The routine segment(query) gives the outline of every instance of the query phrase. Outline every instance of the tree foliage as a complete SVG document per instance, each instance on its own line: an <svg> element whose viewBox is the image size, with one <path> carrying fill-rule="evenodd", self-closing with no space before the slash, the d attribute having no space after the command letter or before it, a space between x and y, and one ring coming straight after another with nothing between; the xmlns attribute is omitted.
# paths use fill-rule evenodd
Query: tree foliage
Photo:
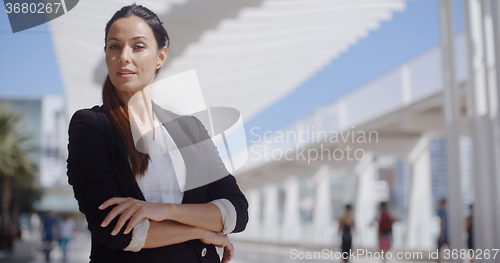
<svg viewBox="0 0 500 263"><path fill-rule="evenodd" d="M25 134L22 129L21 123L22 115L10 113L9 108L5 106L0 108L0 194L0 249L11 248L12 244L13 238L19 234L18 220L20 212L31 212L33 202L40 198L41 192L37 186L35 180L35 174L36 168L31 159L30 152L35 149L31 143L31 137Z"/></svg>

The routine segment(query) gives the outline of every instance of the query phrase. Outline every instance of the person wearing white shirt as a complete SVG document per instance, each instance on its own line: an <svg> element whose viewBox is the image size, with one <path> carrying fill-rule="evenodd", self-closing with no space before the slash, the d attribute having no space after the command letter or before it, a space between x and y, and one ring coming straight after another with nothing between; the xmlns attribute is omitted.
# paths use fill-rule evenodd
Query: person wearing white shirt
<svg viewBox="0 0 500 263"><path fill-rule="evenodd" d="M63 255L63 262L67 262L67 256L68 244L71 240L73 236L73 232L75 231L76 224L74 219L67 213L63 213L61 219L59 220L57 225L59 230L59 242Z"/></svg>
<svg viewBox="0 0 500 263"><path fill-rule="evenodd" d="M166 61L169 37L157 14L140 5L132 4L119 9L108 22L105 29L105 56L108 73L102 89L103 105L78 110L72 116L68 131L69 137L67 167L68 182L72 185L80 210L85 214L92 237L91 263L106 262L211 262L221 262L215 247L224 247L223 263L229 262L234 253L234 247L226 234L244 231L248 220L248 202L238 186L235 177L227 171L209 134L199 119L193 116L179 115L161 108L152 101L151 90L155 78ZM139 141L135 141L133 131L139 131Z"/></svg>

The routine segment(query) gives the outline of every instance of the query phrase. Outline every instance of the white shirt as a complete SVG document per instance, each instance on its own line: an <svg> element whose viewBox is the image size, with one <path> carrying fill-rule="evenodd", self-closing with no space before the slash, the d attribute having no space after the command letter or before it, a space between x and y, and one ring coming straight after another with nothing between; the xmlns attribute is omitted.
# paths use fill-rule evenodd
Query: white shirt
<svg viewBox="0 0 500 263"><path fill-rule="evenodd" d="M151 160L149 161L148 168L145 175L140 177L136 178L138 184L145 197L146 201L160 203L172 203L181 204L183 197L183 192L181 192L178 181L185 181L186 169L184 160L180 152L175 143L163 125L157 120L155 120L155 141L144 135L147 151Z"/></svg>
<svg viewBox="0 0 500 263"><path fill-rule="evenodd" d="M175 143L166 129L156 118L155 121L155 141L144 135L147 152L149 152L150 160L144 176L136 177L137 182L147 202L166 203L182 204L183 194L179 181L184 182L186 174L186 166L181 154ZM234 230L236 223L236 210L230 201L226 199L218 199L211 202L217 205L221 212L224 226L224 230L218 234L228 234ZM149 227L149 220L146 218L142 218L133 229L131 243L123 250L136 252L141 250L144 245Z"/></svg>

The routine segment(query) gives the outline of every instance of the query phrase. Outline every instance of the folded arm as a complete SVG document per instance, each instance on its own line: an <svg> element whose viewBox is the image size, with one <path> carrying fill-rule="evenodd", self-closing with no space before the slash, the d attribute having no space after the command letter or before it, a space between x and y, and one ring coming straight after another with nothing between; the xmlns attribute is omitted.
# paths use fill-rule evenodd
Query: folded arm
<svg viewBox="0 0 500 263"><path fill-rule="evenodd" d="M101 127L96 113L91 110L86 109L77 111L72 117L68 131L69 135L67 169L68 181L73 187L75 197L78 201L80 211L85 214L88 223L88 227L95 239L102 244L107 246L112 249L123 249L130 243L131 235L125 235L122 230L116 235L111 235L111 232L118 220L116 219L109 223L108 227L104 228L100 226L101 222L112 209L113 205L103 210L98 209L99 205L110 198L122 196L118 188L117 183L112 170L106 146L106 135Z"/></svg>
<svg viewBox="0 0 500 263"><path fill-rule="evenodd" d="M225 176L208 184L208 200L215 202L220 209L222 214L226 219L223 232L226 233L232 233L242 232L245 228L248 221L248 203L246 198L239 187L234 176L228 172L227 172ZM199 141L206 159L209 177L211 176L215 176L222 171L227 171L216 147L206 129L198 118L192 116L198 127L198 141ZM234 228L231 230L228 228Z"/></svg>
<svg viewBox="0 0 500 263"><path fill-rule="evenodd" d="M213 202L201 204L185 204L157 203L144 201L132 198L113 197L103 203L98 209L104 210L111 206L116 205L103 220L101 226L106 228L109 223L118 218L118 221L111 233L113 235L117 234L125 225L125 234L128 234L141 220L145 218L156 221L172 220L187 225L215 232L230 231L234 230L236 214L235 210L231 203L226 199L214 200Z"/></svg>
<svg viewBox="0 0 500 263"><path fill-rule="evenodd" d="M224 226L221 212L217 205L213 203L206 203L204 204L166 204L169 208L166 209L169 211L167 218L168 219L183 223L184 224L208 230L215 232L219 232L223 231Z"/></svg>
<svg viewBox="0 0 500 263"><path fill-rule="evenodd" d="M207 244L211 244L224 249L223 257L221 262L226 263L230 261L234 254L234 247L226 235L218 235L213 232L198 228L181 224L173 221L161 221L163 222L150 221L150 227L143 249L160 247L184 242L189 240L198 239Z"/></svg>
<svg viewBox="0 0 500 263"><path fill-rule="evenodd" d="M153 221L149 220L150 227L144 244L143 248L153 248L176 244L191 240L198 239L206 239L213 232L190 226L186 225L173 221ZM222 242L226 239L222 236L219 240Z"/></svg>

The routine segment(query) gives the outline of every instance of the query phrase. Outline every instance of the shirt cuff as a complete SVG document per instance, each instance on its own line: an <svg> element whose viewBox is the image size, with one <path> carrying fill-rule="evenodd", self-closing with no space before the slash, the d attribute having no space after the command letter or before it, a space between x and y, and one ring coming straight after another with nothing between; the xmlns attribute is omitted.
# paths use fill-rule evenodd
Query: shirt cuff
<svg viewBox="0 0 500 263"><path fill-rule="evenodd" d="M137 222L132 231L132 239L129 245L125 248L122 250L137 252L141 250L145 243L147 235L148 235L149 225L150 227L149 219L145 218L142 219Z"/></svg>
<svg viewBox="0 0 500 263"><path fill-rule="evenodd" d="M236 221L237 217L235 208L234 205L227 199L223 198L221 199L217 199L210 202L210 203L214 203L219 209L221 213L222 217L223 225L223 229L221 232L217 232L217 234L221 235L225 235L230 233L235 229L236 225Z"/></svg>

